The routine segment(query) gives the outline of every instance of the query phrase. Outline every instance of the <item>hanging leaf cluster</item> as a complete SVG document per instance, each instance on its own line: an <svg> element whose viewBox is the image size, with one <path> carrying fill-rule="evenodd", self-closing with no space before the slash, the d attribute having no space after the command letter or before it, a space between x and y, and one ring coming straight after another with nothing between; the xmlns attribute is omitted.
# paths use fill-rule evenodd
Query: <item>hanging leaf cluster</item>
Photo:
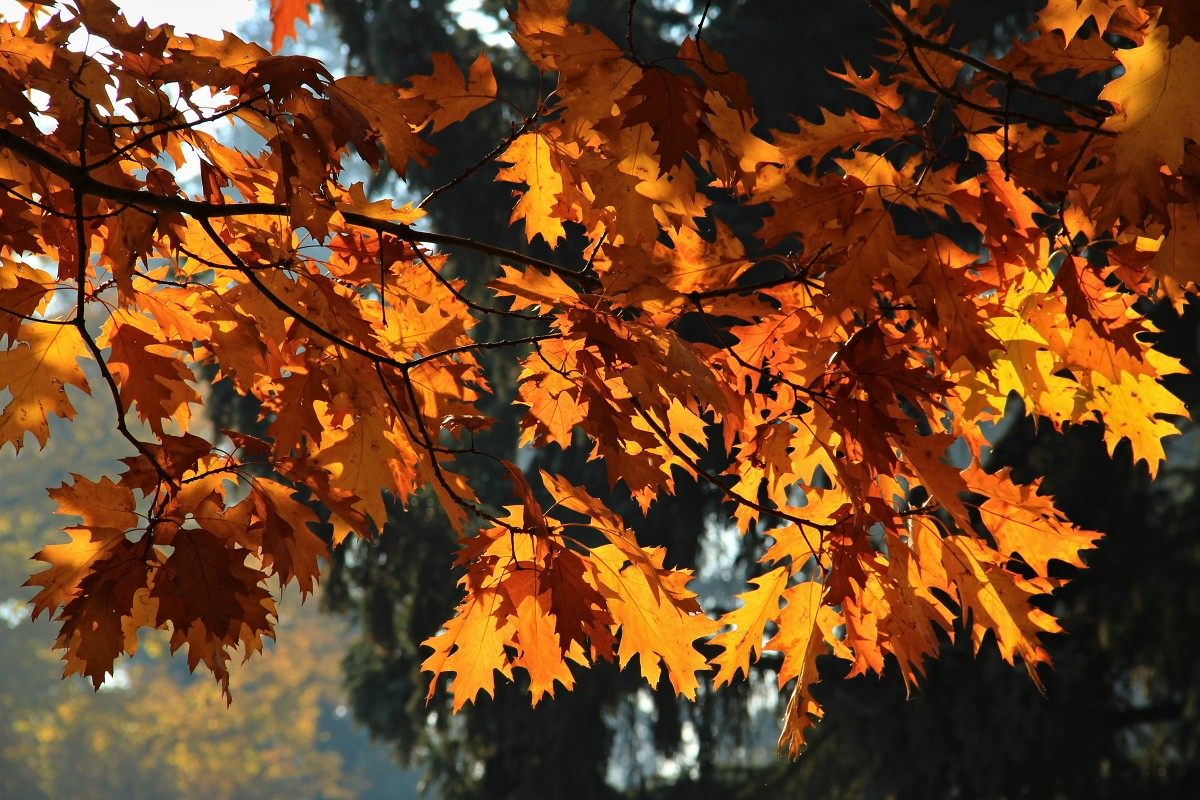
<svg viewBox="0 0 1200 800"><path fill-rule="evenodd" d="M1043 601L1099 537L1070 524L1039 487L984 468L988 431L1017 399L1042 425L1101 425L1109 448L1157 473L1183 405L1161 382L1182 367L1155 348L1150 301L1184 304L1200 276L1199 32L1185 0L1052 0L1004 56L984 59L956 48L938 2L865 0L883 19L882 69L842 74L848 106L774 131L759 123L744 80L697 33L657 62L567 14L567 0L523 0L513 16L516 43L554 91L516 108L511 135L488 154L438 154L435 135L498 99L497 84L483 55L464 71L445 55L401 87L332 74L312 57L276 55L230 34L215 40L127 22L110 0L54 4L28 3L25 17L0 23L0 445L46 445L53 417L71 420L82 394L105 398L130 449L115 477L76 476L52 491L71 540L39 551L32 612L56 619L66 667L99 685L149 628L215 676L227 695L229 659L256 653L275 630L274 584L312 592L331 541L380 536L392 498L432 492L460 533L461 603L427 645L431 694L447 684L456 708L494 691L496 676L524 682L534 704L572 687L575 672L606 659L693 698L703 678L720 686L749 673L764 651L780 652L779 687L792 687L780 745L794 754L823 710L811 693L826 655L849 662L851 676L895 668L914 686L943 641L962 635L1039 675L1045 635L1060 630ZM645 510L691 479L722 494L729 528L766 535L760 573L726 615L712 615L665 550L646 547L602 498L554 473L532 475L474 443L492 381L477 356L484 348L509 354L519 375L520 445L583 450ZM400 175L435 158L480 158L461 177L489 171L513 189L512 223L554 254L546 259L424 225L425 205L454 202L455 181L416 205L374 200L342 174L352 160ZM206 431L202 371L260 404L264 435ZM454 275L455 251L488 252L501 264L484 289ZM482 469L509 481L512 504L490 506L472 488ZM272 1L278 47L309 4ZM476 337L477 322L505 316L509 339ZM216 135L222 126L241 130L241 148Z"/></svg>

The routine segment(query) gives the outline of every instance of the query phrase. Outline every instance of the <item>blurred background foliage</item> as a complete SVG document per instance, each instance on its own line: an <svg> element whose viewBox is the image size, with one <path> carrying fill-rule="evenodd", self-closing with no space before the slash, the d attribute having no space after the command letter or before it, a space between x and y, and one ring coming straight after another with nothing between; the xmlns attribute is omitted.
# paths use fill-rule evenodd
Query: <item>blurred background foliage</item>
<svg viewBox="0 0 1200 800"><path fill-rule="evenodd" d="M807 752L793 764L773 751L781 707L769 656L749 681L687 703L606 666L578 673L576 689L532 710L518 683L452 717L444 691L426 706L420 642L437 631L458 599L450 566L456 542L440 511L424 499L394 510L386 533L374 544L342 546L320 591L324 612L288 600L278 646L235 676L236 702L227 712L210 682L189 680L184 664L150 648L126 667L112 688L95 694L79 681L58 682L50 625L29 623L21 602L29 555L55 534L43 487L57 484L67 469L95 476L110 468L115 441L103 407L42 454L0 460L0 637L0 797L408 797L419 774L435 796L446 798L758 797L768 793L835 799L1194 797L1200 781L1200 525L1200 431L1189 423L1155 483L1120 450L1109 460L1097 431L1086 426L1060 434L1013 415L993 453L994 466L1011 465L1023 480L1040 473L1075 523L1107 532L1088 569L1055 598L1053 609L1070 632L1049 645L1056 664L1042 697L1021 670L1003 665L990 642L977 660L963 646L949 645L918 694L908 699L896 674L844 682L831 670L818 689L828 713ZM765 124L788 129L792 113L816 119L819 106L839 106L838 82L828 71L869 67L879 24L864 4L779 0L712 0L704 37L747 79ZM429 70L431 51L449 51L463 66L487 49L505 97L527 110L549 89L507 45L507 4L498 0L325 0L326 12L296 47L393 82ZM737 538L721 528L719 502L705 487L681 483L678 495L645 518L615 497L646 545L666 545L675 565L697 567L703 595L728 601L755 572L762 537ZM525 249L508 222L512 192L486 168L432 205L432 226ZM449 181L512 130L514 113L496 104L437 139L442 158L410 176L409 192L419 195ZM491 363L497 391L488 410L499 422L480 444L525 466L546 465L611 496L602 476L571 454L517 451L513 364ZM1041 0L957 1L956 40L980 54L993 51L1022 29ZM705 2L643 0L637 7L635 35L643 58L668 55L694 28ZM1200 326L1195 315L1158 310L1164 348L1196 370ZM611 0L575 0L571 13L624 41L625 4ZM218 387L218 423L254 419L258 411ZM453 263L463 276L491 275L498 265L476 255L457 252ZM1200 400L1200 381L1182 377L1174 387L1192 407ZM492 317L481 324L480 337L501 338L503 321ZM384 179L373 190L394 196L407 190ZM388 748L411 773L386 764L379 746ZM506 484L483 487L503 499Z"/></svg>
<svg viewBox="0 0 1200 800"><path fill-rule="evenodd" d="M61 664L50 648L57 629L44 618L32 623L23 601L32 593L20 587L33 565L29 557L44 544L64 539L59 527L71 521L54 515L45 487L58 486L70 472L93 476L114 472L114 457L129 449L111 422L112 409L103 398L77 397L81 415L71 424L59 425L44 452L29 447L17 458L8 450L0 456L0 682L0 798L7 800L57 800L70 797L133 800L237 800L248 797L276 797L297 800L349 800L362 797L414 797L417 775L401 770L349 715L340 674L340 658L352 639L347 621L322 612L314 600L302 604L294 592L282 597L278 643L234 672L235 704L228 710L209 677L189 674L185 658L171 658L162 637L145 636L138 656L118 666L117 674L98 693L80 679L60 680Z"/></svg>

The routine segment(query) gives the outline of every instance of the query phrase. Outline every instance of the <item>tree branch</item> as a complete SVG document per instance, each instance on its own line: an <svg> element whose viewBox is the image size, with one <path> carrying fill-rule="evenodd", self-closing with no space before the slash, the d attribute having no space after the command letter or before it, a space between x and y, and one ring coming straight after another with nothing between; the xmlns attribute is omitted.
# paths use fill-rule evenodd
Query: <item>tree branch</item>
<svg viewBox="0 0 1200 800"><path fill-rule="evenodd" d="M1079 113L1100 123L1108 118L1109 112L1100 107L1075 100L1022 81L1012 74L967 53L918 33L905 22L882 0L864 0L901 38L910 60L926 82L938 93L969 108L997 117L1003 117L1051 127L1086 131L1100 135L1113 136L1113 132L1096 125L1089 125L1070 122L1057 122L1033 115L994 108L970 101L942 84L932 77L920 59L917 50L921 49L939 53L986 74L1005 84L1009 90L1019 90L1029 95L1050 101Z"/></svg>
<svg viewBox="0 0 1200 800"><path fill-rule="evenodd" d="M126 418L129 410L122 396L115 377L104 358L103 351L87 329L85 310L87 300L86 281L86 266L89 258L83 211L83 194L76 189L74 201L76 216L75 230L76 236L76 272L77 286L75 315L72 321L86 347L92 356L111 395L116 409L116 424L118 431L151 465L162 481L174 489L179 489L176 480L155 457L147 444L134 435L128 426Z"/></svg>
<svg viewBox="0 0 1200 800"><path fill-rule="evenodd" d="M39 147L23 137L0 127L0 146L64 179L74 188L84 194L142 207L183 214L198 220L257 215L291 215L290 205L283 203L251 202L225 204L194 200L184 197L159 195L152 192L115 186L95 179L87 169L71 163ZM358 212L341 211L343 218L353 226L390 233L398 238L471 250L545 270L575 283L588 291L597 291L602 287L598 279L536 257L466 237L417 230L407 225L387 220L380 220Z"/></svg>
<svg viewBox="0 0 1200 800"><path fill-rule="evenodd" d="M534 113L527 116L520 126L514 128L510 134L501 141L491 150L476 162L444 184L432 190L417 204L417 208L423 208L430 202L445 192L454 188L488 163L493 161L519 137L528 130L534 121L540 116L536 110Z"/></svg>

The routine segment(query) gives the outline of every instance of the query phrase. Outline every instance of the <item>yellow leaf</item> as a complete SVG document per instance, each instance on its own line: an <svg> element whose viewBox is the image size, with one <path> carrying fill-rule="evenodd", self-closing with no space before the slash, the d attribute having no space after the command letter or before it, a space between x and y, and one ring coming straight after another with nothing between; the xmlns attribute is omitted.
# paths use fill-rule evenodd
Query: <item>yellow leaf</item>
<svg viewBox="0 0 1200 800"><path fill-rule="evenodd" d="M723 648L722 652L712 658L711 663L719 669L713 680L717 688L732 681L740 670L749 677L749 668L752 658L756 659L762 650L764 631L768 622L775 622L780 615L779 600L787 582L788 574L786 567L780 567L749 581L756 588L738 595L742 605L738 608L726 613L717 621L721 626L731 625L733 629L713 637L709 644Z"/></svg>
<svg viewBox="0 0 1200 800"><path fill-rule="evenodd" d="M653 576L634 565L626 566L627 558L624 550L613 545L604 545L591 551L591 561L602 566L595 572L601 591L608 599L608 609L620 630L618 657L623 668L634 656L638 656L642 675L652 687L658 685L664 664L675 693L694 700L699 685L696 674L710 668L695 646L695 642L710 635L717 625L696 607L689 609L685 601L695 596L688 592L679 593L690 574L662 569L665 550L645 550L645 555L658 572Z"/></svg>
<svg viewBox="0 0 1200 800"><path fill-rule="evenodd" d="M1104 219L1098 227L1104 228L1119 215L1128 223L1141 223L1148 200L1164 200L1165 193L1160 168L1164 166L1174 172L1183 162L1185 140L1200 138L1200 104L1195 103L1195 76L1200 73L1200 43L1188 38L1171 47L1167 28L1159 26L1152 28L1142 46L1117 51L1125 72L1106 86L1100 97L1118 106L1118 111L1106 121L1105 128L1117 134L1112 144L1108 162L1095 170L1092 179L1101 186L1096 202L1105 209Z"/></svg>
<svg viewBox="0 0 1200 800"><path fill-rule="evenodd" d="M13 396L0 413L0 447L11 442L17 451L21 450L25 433L32 432L40 446L44 447L49 437L48 418L51 414L67 419L74 419L76 411L66 392L66 386L73 386L90 394L90 388L77 359L85 354L85 346L77 328L72 325L58 325L25 321L21 326L18 343L9 350L0 352L0 389L8 389Z"/></svg>
<svg viewBox="0 0 1200 800"><path fill-rule="evenodd" d="M559 197L564 191L563 166L552 143L542 133L530 132L521 135L507 148L499 161L512 165L498 171L497 180L526 184L527 188L519 193L510 221L524 220L527 240L531 242L539 235L550 246L556 246L566 234L562 221L555 213Z"/></svg>
<svg viewBox="0 0 1200 800"><path fill-rule="evenodd" d="M1159 466L1166 456L1162 443L1163 438L1180 433L1175 423L1159 418L1164 415L1188 418L1187 406L1163 385L1156 375L1121 373L1117 382L1098 372L1092 372L1094 391L1087 404L1088 409L1097 413L1103 420L1105 442L1111 454L1122 439L1128 439L1132 445L1134 462L1145 460L1152 478L1157 474ZM1179 361L1153 350L1147 350L1144 356L1147 362L1156 368L1158 376L1180 372Z"/></svg>
<svg viewBox="0 0 1200 800"><path fill-rule="evenodd" d="M1019 485L1013 483L1008 470L989 475L976 467L970 471L971 491L985 495L986 500L978 507L981 519L996 543L1001 554L1019 554L1040 576L1049 576L1049 560L1059 560L1077 567L1085 566L1078 552L1092 549L1102 534L1076 528L1055 508L1051 497L1038 493L1039 484Z"/></svg>
<svg viewBox="0 0 1200 800"><path fill-rule="evenodd" d="M511 680L511 668L504 647L511 642L515 628L513 621L500 614L503 597L495 588L474 587L468 584L468 594L442 632L421 643L434 651L422 664L421 669L432 674L426 701L432 697L436 689L438 676L444 672L456 673L450 684L453 711L457 712L468 702L473 701L481 689L492 697L495 687L494 671L498 671Z"/></svg>

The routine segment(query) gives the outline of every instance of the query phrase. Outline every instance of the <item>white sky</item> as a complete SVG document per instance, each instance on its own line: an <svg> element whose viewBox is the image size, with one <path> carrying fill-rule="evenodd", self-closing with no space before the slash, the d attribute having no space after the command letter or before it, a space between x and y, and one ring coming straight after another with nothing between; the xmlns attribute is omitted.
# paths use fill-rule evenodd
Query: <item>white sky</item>
<svg viewBox="0 0 1200 800"><path fill-rule="evenodd" d="M171 23L180 34L195 34L219 39L223 30L230 30L244 37L246 32L239 30L247 20L257 17L266 17L270 0L115 0L116 4L133 23L143 18L152 25ZM477 12L480 0L454 0L452 7L465 25L476 28L490 44L511 44L510 36L499 30L494 20ZM24 13L16 0L0 0L0 19L7 19Z"/></svg>
<svg viewBox="0 0 1200 800"><path fill-rule="evenodd" d="M219 38L223 30L237 31L238 24L258 13L265 15L268 4L267 0L114 0L130 21L135 23L140 17L152 25L171 23L178 32Z"/></svg>
<svg viewBox="0 0 1200 800"><path fill-rule="evenodd" d="M117 4L132 22L143 19L154 25L166 22L173 24L179 33L190 33L219 38L222 30L235 30L239 24L257 13L265 13L268 0L115 0ZM0 18L10 18L23 14L21 7L13 0L0 0Z"/></svg>

